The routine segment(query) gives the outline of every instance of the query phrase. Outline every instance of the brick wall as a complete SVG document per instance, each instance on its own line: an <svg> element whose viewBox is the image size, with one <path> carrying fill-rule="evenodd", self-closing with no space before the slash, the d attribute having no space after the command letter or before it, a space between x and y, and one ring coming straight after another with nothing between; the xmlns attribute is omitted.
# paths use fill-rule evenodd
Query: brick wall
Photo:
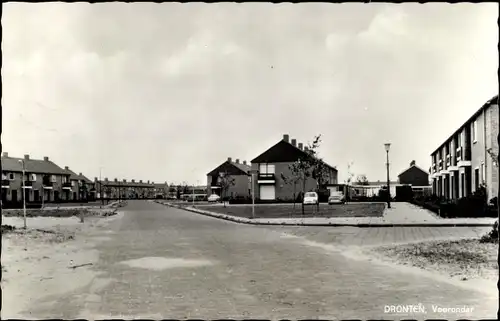
<svg viewBox="0 0 500 321"><path fill-rule="evenodd" d="M487 143L484 130L485 130L485 123L488 117L485 117L485 113L481 113L476 119L475 118L477 127L476 132L477 133L476 142L471 138L471 157L472 179L472 192L476 191L479 186L476 186L475 170L479 168L479 175L478 180L480 185L482 183L481 178L481 165L485 160L485 147ZM472 132L474 120L467 125L471 127L471 135L473 135Z"/></svg>

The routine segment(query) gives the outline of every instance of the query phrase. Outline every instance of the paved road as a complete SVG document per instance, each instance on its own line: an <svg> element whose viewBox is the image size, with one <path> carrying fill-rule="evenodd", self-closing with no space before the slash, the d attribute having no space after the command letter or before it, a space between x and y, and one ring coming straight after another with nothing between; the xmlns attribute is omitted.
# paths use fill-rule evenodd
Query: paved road
<svg viewBox="0 0 500 321"><path fill-rule="evenodd" d="M369 241L369 234L386 242L403 239L406 234L418 239L416 229L376 229L364 230L364 238L354 237L362 229L350 228L294 228L246 226L211 218L145 201L130 201L128 206L124 208L125 216L100 232L111 237L97 246L101 256L92 268L100 273L94 284L57 298L43 298L33 304L31 315L37 318L59 317L64 319L77 318L197 318L201 319L232 318L296 319L303 318L384 318L388 319L401 318L425 319L431 318L455 319L469 315L433 313L431 305L435 304L444 307L467 306L475 308L474 318L494 317L495 313L495 298L455 285L362 260L356 260L317 246L310 246L300 238L283 238L283 232L300 235L312 241L329 243L332 247ZM384 305L400 305L424 303L428 314L384 314ZM459 235L466 230L457 228L441 233Z"/></svg>

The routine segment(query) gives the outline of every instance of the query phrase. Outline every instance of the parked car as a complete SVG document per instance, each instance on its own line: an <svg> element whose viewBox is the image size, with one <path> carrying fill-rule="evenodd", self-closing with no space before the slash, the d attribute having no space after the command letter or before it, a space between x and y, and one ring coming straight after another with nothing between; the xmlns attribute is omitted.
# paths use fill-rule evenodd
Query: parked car
<svg viewBox="0 0 500 321"><path fill-rule="evenodd" d="M218 202L220 200L220 196L217 195L217 194L213 194L208 197L208 202Z"/></svg>
<svg viewBox="0 0 500 321"><path fill-rule="evenodd" d="M313 205L318 204L319 200L318 199L318 194L315 192L308 192L304 194L303 204L306 205Z"/></svg>
<svg viewBox="0 0 500 321"><path fill-rule="evenodd" d="M335 191L331 193L328 200L328 204L344 204L345 202L345 197L342 191Z"/></svg>

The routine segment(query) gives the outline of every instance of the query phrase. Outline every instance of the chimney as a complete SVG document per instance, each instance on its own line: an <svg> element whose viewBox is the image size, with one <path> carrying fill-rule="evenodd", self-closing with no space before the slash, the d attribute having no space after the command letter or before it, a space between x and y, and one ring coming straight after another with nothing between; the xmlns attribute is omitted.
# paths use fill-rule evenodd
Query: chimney
<svg viewBox="0 0 500 321"><path fill-rule="evenodd" d="M135 180L133 179L130 181L133 183L135 183Z"/></svg>
<svg viewBox="0 0 500 321"><path fill-rule="evenodd" d="M27 160L29 160L29 156L27 153L25 156L24 154L24 159Z"/></svg>
<svg viewBox="0 0 500 321"><path fill-rule="evenodd" d="M142 180L140 180L139 183L142 183Z"/></svg>
<svg viewBox="0 0 500 321"><path fill-rule="evenodd" d="M304 151L308 151L309 150L307 146L305 146L304 149Z"/></svg>
<svg viewBox="0 0 500 321"><path fill-rule="evenodd" d="M126 179L123 179L123 182L126 183Z"/></svg>
<svg viewBox="0 0 500 321"><path fill-rule="evenodd" d="M45 156L44 159L44 161L49 161L49 157Z"/></svg>
<svg viewBox="0 0 500 321"><path fill-rule="evenodd" d="M297 139L292 139L291 142L291 143L295 148L297 143L296 140Z"/></svg>
<svg viewBox="0 0 500 321"><path fill-rule="evenodd" d="M98 180L98 178L96 177L94 177L94 181L97 182Z"/></svg>
<svg viewBox="0 0 500 321"><path fill-rule="evenodd" d="M154 182L150 183L153 184L154 184Z"/></svg>
<svg viewBox="0 0 500 321"><path fill-rule="evenodd" d="M80 171L79 176L83 176L81 172Z"/></svg>
<svg viewBox="0 0 500 321"><path fill-rule="evenodd" d="M147 183L148 184L151 182L148 180Z"/></svg>
<svg viewBox="0 0 500 321"><path fill-rule="evenodd" d="M289 135L288 134L284 134L283 136L283 140L288 143L289 141Z"/></svg>
<svg viewBox="0 0 500 321"><path fill-rule="evenodd" d="M417 165L416 164L415 160L412 160L410 164L410 167Z"/></svg>
<svg viewBox="0 0 500 321"><path fill-rule="evenodd" d="M245 159L243 162L243 165L247 165L247 163Z"/></svg>
<svg viewBox="0 0 500 321"><path fill-rule="evenodd" d="M8 152L3 152L3 157L8 157Z"/></svg>
<svg viewBox="0 0 500 321"><path fill-rule="evenodd" d="M298 148L301 150L303 150L303 144L302 143L298 143Z"/></svg>
<svg viewBox="0 0 500 321"><path fill-rule="evenodd" d="M232 158L230 157L229 156L227 160L230 164L232 162Z"/></svg>
<svg viewBox="0 0 500 321"><path fill-rule="evenodd" d="M236 159L235 162L237 164L239 164L239 159Z"/></svg>
<svg viewBox="0 0 500 321"><path fill-rule="evenodd" d="M115 177L114 182L118 182L117 177L116 179Z"/></svg>
<svg viewBox="0 0 500 321"><path fill-rule="evenodd" d="M108 178L105 178L105 182L108 182Z"/></svg>
<svg viewBox="0 0 500 321"><path fill-rule="evenodd" d="M69 167L67 166L65 166L65 170L69 170Z"/></svg>

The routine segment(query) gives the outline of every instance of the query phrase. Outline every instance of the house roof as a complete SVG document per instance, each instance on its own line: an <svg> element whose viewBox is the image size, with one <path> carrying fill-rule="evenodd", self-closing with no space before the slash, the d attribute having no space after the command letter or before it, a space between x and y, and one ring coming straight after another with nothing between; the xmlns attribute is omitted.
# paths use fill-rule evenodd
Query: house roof
<svg viewBox="0 0 500 321"><path fill-rule="evenodd" d="M70 174L70 180L74 180L83 181L87 183L91 183L93 182L82 174L81 173L77 174L69 168L65 167L64 170L65 172Z"/></svg>
<svg viewBox="0 0 500 321"><path fill-rule="evenodd" d="M398 176L399 177L408 171L413 168L415 168L419 170L428 175L429 173L416 165L411 165L410 167L400 173Z"/></svg>
<svg viewBox="0 0 500 321"><path fill-rule="evenodd" d="M301 149L282 139L277 143L252 160L251 163L266 163L289 162L293 162L297 161L301 157L312 157L308 153ZM326 166L333 170L338 171L336 168L322 161Z"/></svg>
<svg viewBox="0 0 500 321"><path fill-rule="evenodd" d="M251 166L240 163L233 162L228 160L227 160L206 175L208 176L212 176L214 175L225 167L230 166L236 170L240 175L248 175L251 169Z"/></svg>
<svg viewBox="0 0 500 321"><path fill-rule="evenodd" d="M464 123L451 135L438 146L431 154L431 156L443 148L444 145L448 142L455 136L467 125L486 109L488 107L496 103L498 106L498 95L496 95L485 103Z"/></svg>
<svg viewBox="0 0 500 321"><path fill-rule="evenodd" d="M99 181L98 179L97 183L102 185L105 186L127 187L132 187L153 188L155 184L144 182L138 182L124 181L126 182L120 181L109 180L107 181L103 180Z"/></svg>
<svg viewBox="0 0 500 321"><path fill-rule="evenodd" d="M2 156L1 159L2 171L19 172L23 172L23 165L20 161L24 161L25 167L25 171L30 173L43 174L71 175L61 168L53 162L47 159L48 160L29 159L5 156Z"/></svg>

